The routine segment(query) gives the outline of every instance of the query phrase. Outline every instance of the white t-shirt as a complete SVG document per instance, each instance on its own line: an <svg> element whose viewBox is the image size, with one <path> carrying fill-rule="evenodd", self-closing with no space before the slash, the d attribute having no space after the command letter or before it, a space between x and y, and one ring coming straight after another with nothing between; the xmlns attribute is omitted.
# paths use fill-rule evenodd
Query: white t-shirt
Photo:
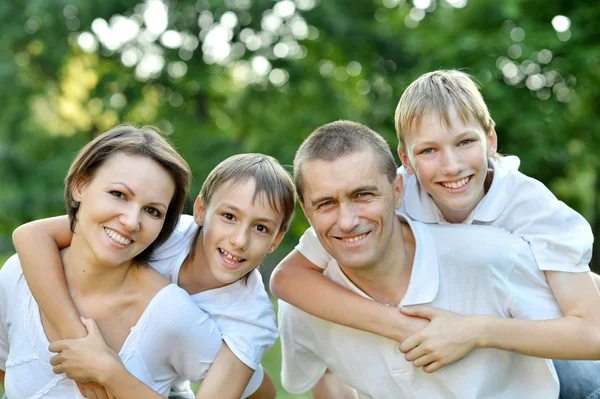
<svg viewBox="0 0 600 399"><path fill-rule="evenodd" d="M521 161L515 156L506 156L498 161L490 157L489 162L494 171L493 181L485 196L465 221L464 224L477 224L499 227L525 239L530 245L537 264L540 270L571 272L588 272L592 253L593 235L590 225L583 217L554 196L542 183L519 172L518 167ZM438 208L429 194L423 190L414 174L408 174L402 166L398 171L404 177L404 196L401 207L397 213L427 224L447 224ZM316 266L325 268L331 257L320 244L312 227L305 232L296 249L303 253L308 245Z"/></svg>
<svg viewBox="0 0 600 399"><path fill-rule="evenodd" d="M221 335L215 323L191 301L186 292L174 284L170 284L158 292L150 302L122 346L119 356L125 367L138 379L162 395L167 395L172 383L181 375L195 382L202 381L222 345ZM6 370L5 383L6 397L11 399L54 398L82 398L74 382L63 375L54 375L49 359L55 354L48 351L49 342L43 328L39 308L33 297L25 280L18 257L14 254L0 270L0 369Z"/></svg>
<svg viewBox="0 0 600 399"><path fill-rule="evenodd" d="M279 317L283 359L282 382L288 392L299 393L312 389L327 368L346 383L359 391L362 396L380 399L397 398L542 398L558 398L559 384L552 361L490 348L475 349L460 361L429 374L407 362L397 343L384 337L339 325L314 317L280 300ZM544 273L538 269L528 244L518 237L500 229L480 226L452 225L427 225L417 222L409 222L416 239L416 252L409 286L400 306L426 304L465 315L484 314L506 318L547 319L562 317L562 313L545 279ZM333 259L324 272L328 278L362 296L369 298L346 277ZM311 253L304 253L310 259Z"/></svg>
<svg viewBox="0 0 600 399"><path fill-rule="evenodd" d="M254 270L248 276L246 286L239 280L226 286L191 295L192 299L200 309L207 313L216 323L222 334L223 339L232 351L242 362L255 371L244 393L244 398L257 390L262 382L263 376L263 370L260 364L261 359L272 346L278 336L274 310L263 283L262 278L258 270ZM190 251L193 238L198 228L192 216L182 215L178 225L173 233L165 243L155 250L152 260L149 264L177 285L181 266ZM187 392L187 384L179 380L174 386L174 392Z"/></svg>

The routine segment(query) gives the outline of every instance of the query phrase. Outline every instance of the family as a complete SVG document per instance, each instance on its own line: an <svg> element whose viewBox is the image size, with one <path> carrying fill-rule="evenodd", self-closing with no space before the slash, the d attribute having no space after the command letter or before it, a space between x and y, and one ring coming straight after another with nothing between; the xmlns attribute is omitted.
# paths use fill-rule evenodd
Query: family
<svg viewBox="0 0 600 399"><path fill-rule="evenodd" d="M498 155L495 125L475 82L463 72L443 69L422 75L405 90L396 109L395 124L402 167L398 169L388 143L377 133L360 123L339 120L319 127L306 138L295 155L293 179L272 156L240 153L221 162L204 181L191 216L181 215L192 178L189 166L156 129L120 125L96 137L78 153L65 178L66 216L34 221L19 227L12 236L17 252L0 269L0 380L8 398L275 398L275 386L260 362L280 334L282 350L282 384L291 393L311 392L313 398L542 398L583 399L600 398L600 278L589 270L594 235L585 219L556 198L543 184L519 172L519 158ZM296 197L311 225L295 248L278 266L270 279L271 292L279 298L278 322L257 268L265 256L277 248L293 219ZM201 383L195 395L190 383Z"/></svg>

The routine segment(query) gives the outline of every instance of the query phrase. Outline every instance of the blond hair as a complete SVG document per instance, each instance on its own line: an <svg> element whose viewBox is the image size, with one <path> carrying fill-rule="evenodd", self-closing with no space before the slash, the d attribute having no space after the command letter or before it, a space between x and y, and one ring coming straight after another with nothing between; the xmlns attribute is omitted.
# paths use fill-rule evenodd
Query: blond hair
<svg viewBox="0 0 600 399"><path fill-rule="evenodd" d="M395 128L399 142L398 146L399 150L406 151L405 136L412 126L418 127L423 116L430 111L434 111L438 113L441 120L446 127L450 127L450 120L449 111L453 107L463 122L467 123L470 118L475 118L480 124L488 136L496 124L491 117L488 109L476 83L468 74L455 70L438 70L422 75L407 87L400 99L395 112Z"/></svg>

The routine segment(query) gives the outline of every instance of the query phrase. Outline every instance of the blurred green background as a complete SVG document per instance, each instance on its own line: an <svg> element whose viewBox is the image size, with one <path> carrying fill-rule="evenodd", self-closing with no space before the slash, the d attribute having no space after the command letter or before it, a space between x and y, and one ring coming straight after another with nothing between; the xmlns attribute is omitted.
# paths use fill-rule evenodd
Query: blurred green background
<svg viewBox="0 0 600 399"><path fill-rule="evenodd" d="M241 152L263 152L277 157L283 165L291 165L295 151L304 137L318 126L336 119L352 119L366 124L383 134L394 148L393 111L402 92L409 83L423 73L440 68L458 68L476 77L497 125L501 153L520 155L522 171L544 182L560 198L585 216L596 232L600 227L600 207L597 196L600 191L600 35L596 26L600 16L598 1L486 0L180 0L102 0L25 0L6 2L0 8L0 208L0 259L13 252L10 235L16 226L30 220L63 213L62 180L76 151L95 135L121 122L157 125L167 134L194 170L194 194L210 170L225 157ZM290 250L308 224L300 211L280 249L267 259L262 272L266 279L275 264ZM272 376L278 376L278 347L265 360ZM592 268L600 271L600 239L596 244Z"/></svg>

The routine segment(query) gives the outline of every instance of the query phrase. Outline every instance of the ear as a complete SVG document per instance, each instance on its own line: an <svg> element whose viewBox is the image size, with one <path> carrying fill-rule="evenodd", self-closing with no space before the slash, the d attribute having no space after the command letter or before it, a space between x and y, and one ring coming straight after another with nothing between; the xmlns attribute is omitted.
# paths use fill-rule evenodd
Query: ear
<svg viewBox="0 0 600 399"><path fill-rule="evenodd" d="M403 177L401 174L397 174L397 175L393 182L395 195L394 202L394 207L397 211L398 210L400 209L403 197L404 186L403 185Z"/></svg>
<svg viewBox="0 0 600 399"><path fill-rule="evenodd" d="M193 214L194 220L198 226L203 226L204 221L204 217L206 209L204 202L200 196L198 196L195 201L194 204Z"/></svg>
<svg viewBox="0 0 600 399"><path fill-rule="evenodd" d="M486 138L487 140L487 154L488 156L492 156L496 154L497 150L497 135L494 128L492 127Z"/></svg>
<svg viewBox="0 0 600 399"><path fill-rule="evenodd" d="M268 252L271 253L278 247L282 240L285 234L285 232L279 232L276 236Z"/></svg>
<svg viewBox="0 0 600 399"><path fill-rule="evenodd" d="M87 180L82 178L74 182L71 191L72 197L75 201L80 202L81 202L82 197L82 193L84 189L87 184Z"/></svg>
<svg viewBox="0 0 600 399"><path fill-rule="evenodd" d="M414 174L415 172L408 155L399 145L397 150L399 158L406 171L410 174Z"/></svg>

